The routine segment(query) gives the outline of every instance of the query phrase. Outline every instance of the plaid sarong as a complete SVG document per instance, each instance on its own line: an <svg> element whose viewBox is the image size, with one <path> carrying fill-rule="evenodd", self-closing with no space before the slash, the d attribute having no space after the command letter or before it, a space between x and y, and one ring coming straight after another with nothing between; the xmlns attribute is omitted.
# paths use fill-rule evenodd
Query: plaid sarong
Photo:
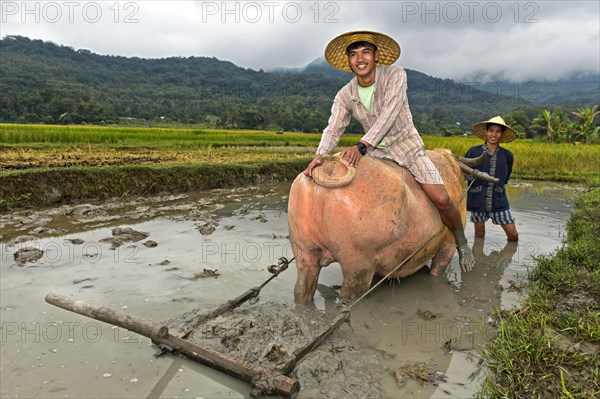
<svg viewBox="0 0 600 399"><path fill-rule="evenodd" d="M514 224L515 220L509 208L503 211L495 211L487 212L483 211L479 212L471 212L471 216L470 218L471 222L486 222L491 217L493 224L500 225L510 224Z"/></svg>

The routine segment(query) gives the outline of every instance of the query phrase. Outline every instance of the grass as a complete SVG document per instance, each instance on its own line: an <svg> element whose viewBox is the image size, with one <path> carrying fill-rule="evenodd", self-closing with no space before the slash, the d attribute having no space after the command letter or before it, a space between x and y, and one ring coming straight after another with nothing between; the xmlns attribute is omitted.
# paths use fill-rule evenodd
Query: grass
<svg viewBox="0 0 600 399"><path fill-rule="evenodd" d="M479 398L587 398L600 397L600 247L597 240L600 235L600 189L596 189L585 194L577 200L578 210L572 214L567 226L568 234L566 245L551 256L536 257L537 266L530 274L526 301L518 310L496 313L495 318L498 324L498 332L496 337L487 341L481 352L488 373Z"/></svg>

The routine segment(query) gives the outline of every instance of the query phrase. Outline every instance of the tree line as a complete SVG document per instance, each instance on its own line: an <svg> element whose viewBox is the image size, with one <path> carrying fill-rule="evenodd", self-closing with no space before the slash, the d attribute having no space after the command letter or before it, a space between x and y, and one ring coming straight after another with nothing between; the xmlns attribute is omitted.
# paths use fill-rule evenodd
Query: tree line
<svg viewBox="0 0 600 399"><path fill-rule="evenodd" d="M150 124L162 122L203 125L207 127L319 132L326 126L334 96L352 75L335 71L325 65L305 71L288 71L268 72L242 68L229 62L207 57L172 57L160 59L98 55L88 51L19 36L7 36L0 41L0 91L0 122L64 124L115 124L133 120ZM525 135L546 134L529 127L537 116L531 113L542 111L520 99L498 93L494 88L475 88L446 79L435 78L416 71L407 70L409 99L414 121L420 132L429 134L458 135L468 131L473 124L497 114L507 114L518 108L524 112L514 112L515 122L523 123ZM362 134L362 128L354 121L347 131Z"/></svg>

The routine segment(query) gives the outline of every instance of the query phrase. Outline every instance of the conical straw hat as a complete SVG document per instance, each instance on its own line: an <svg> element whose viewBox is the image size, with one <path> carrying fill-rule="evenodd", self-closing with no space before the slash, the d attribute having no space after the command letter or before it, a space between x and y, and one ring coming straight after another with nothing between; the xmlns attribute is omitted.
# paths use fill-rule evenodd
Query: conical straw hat
<svg viewBox="0 0 600 399"><path fill-rule="evenodd" d="M353 72L348 63L348 58L346 52L347 47L353 43L362 41L370 43L377 47L379 55L378 65L392 65L399 57L401 52L399 44L392 38L384 34L372 31L351 31L338 36L331 41L327 46L325 52L325 58L330 65L337 69L349 72Z"/></svg>
<svg viewBox="0 0 600 399"><path fill-rule="evenodd" d="M486 125L489 123L504 126L505 128L500 141L502 143L507 143L512 141L516 139L517 137L516 131L506 124L502 117L497 116L485 121L480 122L473 126L472 131L474 135L486 141L486 131L487 133Z"/></svg>

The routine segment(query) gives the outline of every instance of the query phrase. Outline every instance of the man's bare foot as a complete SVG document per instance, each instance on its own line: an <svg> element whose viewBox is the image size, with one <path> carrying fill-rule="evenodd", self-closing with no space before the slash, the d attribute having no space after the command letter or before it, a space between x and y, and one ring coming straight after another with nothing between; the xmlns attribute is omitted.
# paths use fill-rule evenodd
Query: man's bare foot
<svg viewBox="0 0 600 399"><path fill-rule="evenodd" d="M467 244L465 243L457 248L459 256L459 264L462 272L467 272L472 270L475 264L474 258Z"/></svg>

